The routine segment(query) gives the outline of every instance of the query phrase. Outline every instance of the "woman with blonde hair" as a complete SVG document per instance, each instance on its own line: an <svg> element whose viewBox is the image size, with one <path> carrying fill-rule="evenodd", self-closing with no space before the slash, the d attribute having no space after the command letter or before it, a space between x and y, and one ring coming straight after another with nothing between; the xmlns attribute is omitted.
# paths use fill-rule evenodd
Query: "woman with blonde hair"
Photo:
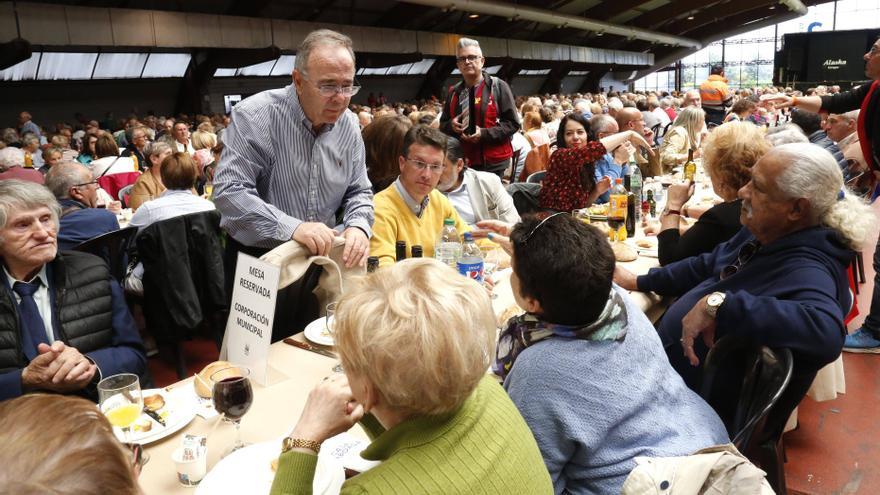
<svg viewBox="0 0 880 495"><path fill-rule="evenodd" d="M43 394L29 394L0 403L0 479L0 492L21 495L53 494L100 495L104 494L135 495L142 493L136 481L140 470L139 446L128 449L116 439L111 425L92 402L77 397Z"/></svg>
<svg viewBox="0 0 880 495"><path fill-rule="evenodd" d="M669 187L666 208L660 216L661 224L658 240L658 252L660 264L664 265L693 256L712 251L715 247L733 237L741 228L740 217L742 202L738 197L738 191L751 180L751 169L760 158L770 150L771 146L764 136L763 129L748 122L730 122L713 129L703 144L703 166L712 183L713 190L723 201L701 214L697 222L682 235L679 228L681 218L689 213L685 205L695 190L692 184L674 184Z"/></svg>
<svg viewBox="0 0 880 495"><path fill-rule="evenodd" d="M210 149L217 145L217 137L214 133L201 130L201 125L200 129L193 133L191 137L192 145L194 150Z"/></svg>
<svg viewBox="0 0 880 495"><path fill-rule="evenodd" d="M129 198L127 206L135 211L145 202L154 199L163 193L166 189L161 179L161 164L164 159L172 154L171 146L165 141L160 140L149 143L145 149L144 154L147 161L147 170L139 176L132 188Z"/></svg>
<svg viewBox="0 0 880 495"><path fill-rule="evenodd" d="M688 106L680 111L672 126L663 138L663 142L660 149L660 160L664 172L668 172L674 167L682 164L687 160L689 150L693 149L695 158L700 156L701 134L705 126L705 112L700 108Z"/></svg>
<svg viewBox="0 0 880 495"><path fill-rule="evenodd" d="M456 275L450 268L431 258L407 259L358 280L339 301L335 315L335 342L345 371L325 378L310 394L299 421L283 443L272 494L295 493L311 488L321 443L361 422L374 441L360 454L365 459L383 461L379 465L344 482L341 494L392 493L553 493L553 487L534 437L507 394L487 371L495 350L495 319L487 293L474 280Z"/></svg>

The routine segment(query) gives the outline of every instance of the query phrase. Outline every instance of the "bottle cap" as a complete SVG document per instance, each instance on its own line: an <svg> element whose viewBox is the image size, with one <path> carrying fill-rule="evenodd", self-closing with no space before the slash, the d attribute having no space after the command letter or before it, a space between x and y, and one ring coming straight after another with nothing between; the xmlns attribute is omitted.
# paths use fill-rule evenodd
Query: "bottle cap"
<svg viewBox="0 0 880 495"><path fill-rule="evenodd" d="M623 179L619 177L615 179L615 183L618 184L622 184L623 180Z"/></svg>
<svg viewBox="0 0 880 495"><path fill-rule="evenodd" d="M467 242L473 241L473 236L471 232L465 232L463 235L464 240Z"/></svg>
<svg viewBox="0 0 880 495"><path fill-rule="evenodd" d="M455 222L453 218L446 218L444 221L444 226L451 225L455 225Z"/></svg>

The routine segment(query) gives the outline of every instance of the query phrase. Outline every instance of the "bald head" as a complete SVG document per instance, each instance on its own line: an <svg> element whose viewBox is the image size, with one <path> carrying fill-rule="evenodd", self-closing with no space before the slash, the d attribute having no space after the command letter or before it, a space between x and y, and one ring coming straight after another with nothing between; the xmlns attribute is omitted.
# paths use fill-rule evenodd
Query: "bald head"
<svg viewBox="0 0 880 495"><path fill-rule="evenodd" d="M690 90L685 93L684 100L682 106L685 107L692 106L696 107L701 108L701 98L699 90Z"/></svg>
<svg viewBox="0 0 880 495"><path fill-rule="evenodd" d="M618 111L615 117L620 131L634 130L640 134L642 133L645 125L644 119L642 113L637 108L631 107L624 107Z"/></svg>

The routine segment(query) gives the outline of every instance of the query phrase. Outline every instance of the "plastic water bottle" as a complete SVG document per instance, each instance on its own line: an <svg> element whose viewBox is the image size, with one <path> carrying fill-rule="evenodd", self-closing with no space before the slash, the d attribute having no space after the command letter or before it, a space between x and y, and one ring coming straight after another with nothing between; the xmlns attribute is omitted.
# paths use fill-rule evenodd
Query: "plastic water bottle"
<svg viewBox="0 0 880 495"><path fill-rule="evenodd" d="M634 165L631 172L630 187L630 191L632 192L635 202L636 207L635 208L634 223L638 225L640 218L640 207L642 200L642 185L643 181L639 166Z"/></svg>
<svg viewBox="0 0 880 495"><path fill-rule="evenodd" d="M435 244L435 259L455 269L458 259L461 255L462 249L460 237L455 227L455 221L451 218L447 218Z"/></svg>
<svg viewBox="0 0 880 495"><path fill-rule="evenodd" d="M481 251L474 241L472 234L469 232L463 233L464 241L461 256L458 260L457 264L459 273L475 280L479 283L483 282L484 259Z"/></svg>

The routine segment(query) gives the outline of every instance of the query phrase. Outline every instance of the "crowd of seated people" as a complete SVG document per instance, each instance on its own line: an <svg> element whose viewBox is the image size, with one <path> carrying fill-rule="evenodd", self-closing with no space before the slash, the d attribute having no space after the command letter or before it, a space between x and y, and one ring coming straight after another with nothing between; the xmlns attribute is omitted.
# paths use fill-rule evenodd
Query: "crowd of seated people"
<svg viewBox="0 0 880 495"><path fill-rule="evenodd" d="M400 491L441 475L463 491L481 484L530 493L617 493L639 456L677 457L731 441L717 413L697 395L699 367L712 341L728 334L747 334L761 343L793 350L796 378L782 409L795 407L818 370L839 355L845 333L842 322L851 301L845 274L851 254L862 246L872 215L843 183L868 168L855 132L858 114L822 116L756 103L762 94L802 94L789 88L764 87L736 92L724 125L707 125L698 92L622 92L501 96L506 121L491 132L496 154L474 163L479 136L467 136L439 99L389 103L384 96L342 108L338 127L362 140L362 160L374 218L363 234L382 271L357 282L338 304L336 337L345 372L317 386L291 436L321 440L361 422L375 442L367 453L384 465L346 482L346 488L367 490L390 483ZM16 127L0 131L0 255L4 268L0 332L9 336L0 352L0 392L1 408L22 410L47 397L30 392L51 392L93 398L100 377L127 370L149 382L144 348L120 287L100 257L70 251L81 243L119 229L116 212L123 206L134 211L129 224L140 229L172 217L215 209L209 189L216 171L227 185L244 131L223 115L86 120L44 128L22 111ZM604 235L570 217L570 211L608 201L608 191L634 161L646 178L667 174L683 164L691 150L701 160L719 201L705 208L688 206L694 185L682 181L668 187L666 209L645 230L658 236L661 267L637 278L618 266ZM487 292L433 260L395 262L397 240L423 247L423 257L432 259L438 234L450 218L460 234L490 231L512 258L511 289L526 314L506 321L497 340ZM305 447L282 454L273 491L282 492L310 483L315 467L314 452ZM649 291L678 297L656 328L626 291ZM420 435L415 428L431 429L437 435L409 453L395 449ZM143 265L137 265L123 285L130 294L142 294ZM105 295L100 304L78 299L85 284ZM229 196L216 202L224 226L231 231ZM104 177L132 174L127 184L104 185ZM533 171L545 171L542 182L521 187ZM65 289L68 295L53 307L41 302ZM465 42L463 65L480 50ZM445 453L444 462L426 467L437 449ZM413 362L387 359L406 348ZM514 201L514 191L534 196L530 204ZM357 407L336 407L343 396L353 397ZM344 203L330 213L344 226ZM267 192L262 176L254 179L254 191ZM490 363L502 386L485 376ZM639 374L631 373L633 355L639 356ZM348 235L326 228L320 236ZM65 376L48 373L61 365Z"/></svg>

